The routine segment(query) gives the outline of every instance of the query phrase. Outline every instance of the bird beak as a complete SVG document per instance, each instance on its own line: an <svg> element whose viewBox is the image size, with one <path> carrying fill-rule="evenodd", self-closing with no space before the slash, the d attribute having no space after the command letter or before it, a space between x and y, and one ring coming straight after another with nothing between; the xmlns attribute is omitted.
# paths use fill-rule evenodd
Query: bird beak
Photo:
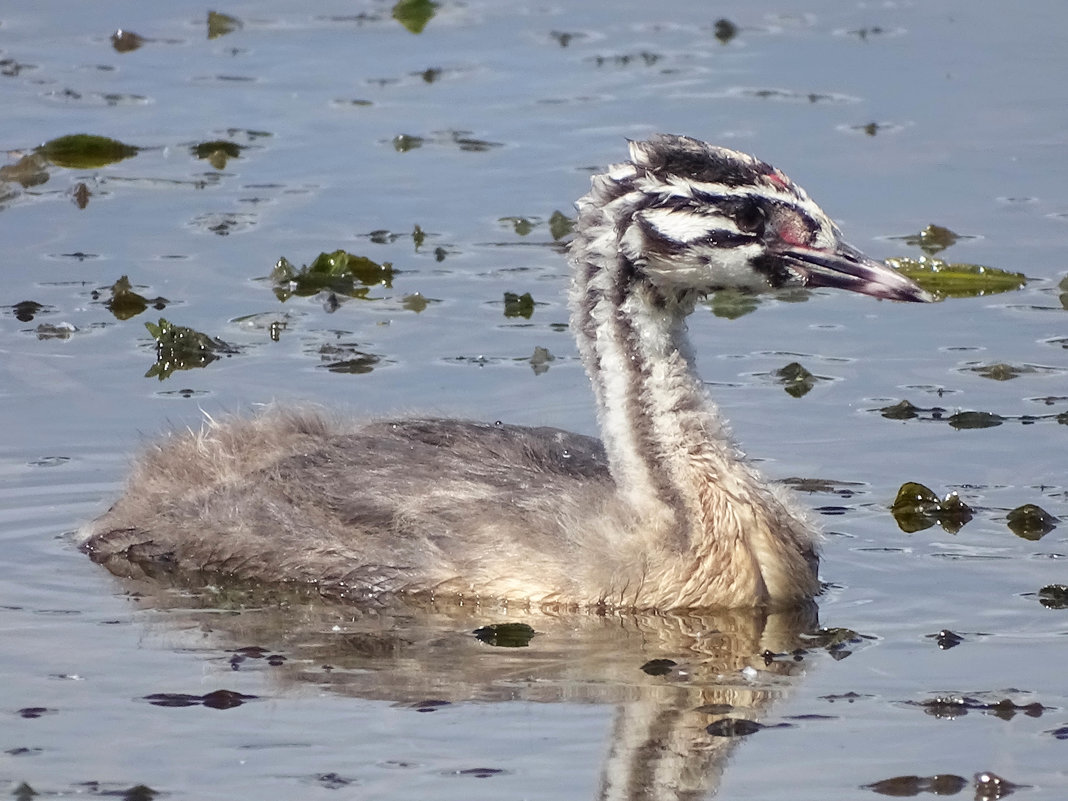
<svg viewBox="0 0 1068 801"><path fill-rule="evenodd" d="M829 287L847 290L879 298L902 301L931 302L934 298L910 279L883 263L870 258L846 242L840 242L832 251L793 245L783 248L779 254L789 269L796 274L806 287Z"/></svg>

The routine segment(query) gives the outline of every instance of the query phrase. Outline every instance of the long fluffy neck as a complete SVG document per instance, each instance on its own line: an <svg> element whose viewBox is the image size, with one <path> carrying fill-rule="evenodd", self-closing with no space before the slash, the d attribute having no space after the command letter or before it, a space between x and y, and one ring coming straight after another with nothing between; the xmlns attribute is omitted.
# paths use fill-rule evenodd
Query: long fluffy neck
<svg viewBox="0 0 1068 801"><path fill-rule="evenodd" d="M615 229L609 224L586 226L572 247L576 263L570 298L573 325L579 349L596 396L603 437L613 476L621 495L636 508L645 511L663 507L673 516L680 549L687 547L700 521L693 488L696 477L688 474L692 454L709 454L735 463L737 457L717 413L696 374L684 320L694 307L694 297L666 297L618 253Z"/></svg>
<svg viewBox="0 0 1068 801"><path fill-rule="evenodd" d="M578 234L570 249L574 272L570 295L572 325L596 398L608 461L621 498L661 533L658 545L681 559L672 569L692 572L678 601L693 604L731 604L733 595L763 598L768 602L796 600L796 594L813 595L816 584L807 558L813 554L807 528L768 489L737 452L695 369L684 322L697 300L693 295L672 296L658 289L620 250L622 231L615 221L626 215L624 195L604 203L613 181L599 177L590 196L579 204Z"/></svg>

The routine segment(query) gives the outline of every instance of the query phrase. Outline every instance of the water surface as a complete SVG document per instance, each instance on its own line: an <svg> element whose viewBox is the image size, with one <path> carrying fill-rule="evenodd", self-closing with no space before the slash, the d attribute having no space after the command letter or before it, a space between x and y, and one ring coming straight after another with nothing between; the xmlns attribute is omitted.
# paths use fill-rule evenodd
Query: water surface
<svg viewBox="0 0 1068 801"><path fill-rule="evenodd" d="M934 792L975 796L974 774L990 771L1020 786L1019 798L1063 798L1068 711L1063 669L1068 612L1039 603L1042 586L1068 583L1065 525L1028 540L1007 528L1007 511L1028 502L1065 517L1068 377L1064 244L1068 230L1068 72L1062 3L847 4L815 1L787 11L772 3L438 3L418 34L395 19L390 3L238 4L221 8L232 24L194 4L36 3L0 15L0 87L8 167L46 141L84 132L141 148L133 157L97 167L45 165L0 184L5 283L0 294L0 530L6 567L0 579L0 779L9 792L127 794L140 784L171 797L543 798L650 795L734 798L850 798ZM586 190L590 173L623 156L625 141L659 131L688 134L753 152L787 171L840 222L850 241L876 257L923 255L903 239L934 223L963 235L942 257L1026 273L1021 291L917 306L821 292L762 299L755 311L733 319L700 308L691 325L702 371L746 448L774 478L821 479L804 498L827 529L818 626L846 630L813 638L814 620L731 615L699 618L556 618L493 607L360 611L248 590L116 581L75 551L69 534L116 496L131 455L155 433L272 401L311 401L365 415L403 410L552 425L595 434L591 400L566 327L566 268L552 220ZM352 297L278 297L266 277L282 255L298 266L339 248L395 269ZM905 480L959 494L977 513L960 531L901 531L887 508ZM154 378L155 346L143 324L164 318L223 339L237 350L205 367ZM161 306L121 320L103 302L120 276ZM505 620L531 625L537 633L524 649L488 644L470 632ZM822 379L800 398L788 394L774 373L794 361ZM1001 415L996 427L956 429L944 419L960 410ZM767 728L726 738L704 728L725 718L755 720ZM876 411L903 399L928 412L902 422ZM237 146L237 157L199 157L211 141ZM1002 363L1020 375L997 381L973 369ZM504 301L530 292L529 317Z"/></svg>

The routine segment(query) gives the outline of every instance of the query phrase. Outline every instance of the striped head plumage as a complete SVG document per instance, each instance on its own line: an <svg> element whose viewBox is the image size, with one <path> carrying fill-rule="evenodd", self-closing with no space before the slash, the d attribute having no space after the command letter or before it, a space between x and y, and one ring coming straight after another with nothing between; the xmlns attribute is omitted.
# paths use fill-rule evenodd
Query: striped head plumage
<svg viewBox="0 0 1068 801"><path fill-rule="evenodd" d="M931 298L910 280L846 243L834 222L787 175L752 156L687 137L660 134L648 140L630 142L630 161L611 166L607 172L594 178L591 192L578 202L580 235L573 248L586 248L585 259L573 251L574 261L623 259L625 271L643 277L666 298L684 299L727 287L756 291L790 286L833 287L893 300L925 301Z"/></svg>

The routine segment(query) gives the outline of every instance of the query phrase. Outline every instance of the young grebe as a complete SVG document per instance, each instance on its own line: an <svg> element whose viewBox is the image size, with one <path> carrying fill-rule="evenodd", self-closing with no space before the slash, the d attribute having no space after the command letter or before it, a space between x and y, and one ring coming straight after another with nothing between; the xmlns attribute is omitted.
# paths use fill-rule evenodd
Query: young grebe
<svg viewBox="0 0 1068 801"><path fill-rule="evenodd" d="M596 398L603 441L565 431L444 419L403 419L344 426L311 412L273 410L252 419L209 423L202 432L173 434L148 452L135 469L121 500L83 531L83 547L93 559L119 574L165 570L202 571L245 580L315 584L324 593L360 600L388 594L416 594L549 605L661 610L712 607L784 607L810 600L819 590L814 529L786 493L770 486L739 454L696 372L685 323L699 297L720 288L836 287L891 300L922 301L929 297L911 281L846 244L834 223L785 174L747 155L685 137L660 135L630 145L630 159L593 178L591 191L578 202L578 222L569 257L574 273L570 291L571 324Z"/></svg>

